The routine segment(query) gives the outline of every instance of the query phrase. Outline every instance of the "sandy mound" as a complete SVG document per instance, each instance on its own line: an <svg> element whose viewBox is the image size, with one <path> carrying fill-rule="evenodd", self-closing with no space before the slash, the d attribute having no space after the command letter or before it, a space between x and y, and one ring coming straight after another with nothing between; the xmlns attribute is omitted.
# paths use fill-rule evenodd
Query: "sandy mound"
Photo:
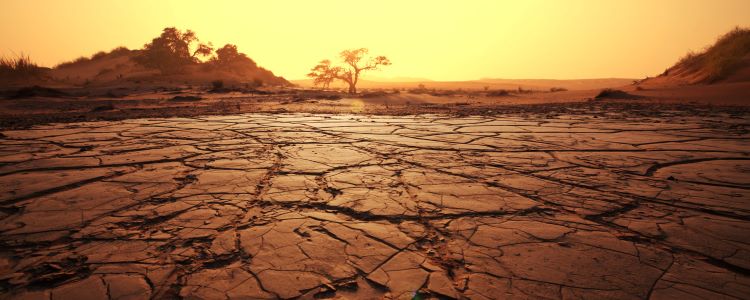
<svg viewBox="0 0 750 300"><path fill-rule="evenodd" d="M645 84L677 84L684 85L721 83L726 82L743 82L750 81L750 29L736 28L717 39L716 43L700 53L689 53L673 66L657 77L644 80Z"/></svg>
<svg viewBox="0 0 750 300"><path fill-rule="evenodd" d="M155 69L148 68L136 62L136 58L142 50L131 50L119 48L107 53L96 54L91 59L81 58L69 63L62 64L49 71L49 75L54 81L73 85L108 86L116 86L136 84L157 84L161 85L180 84L208 84L213 81L220 80L226 83L239 84L252 83L256 80L267 85L285 85L290 84L282 77L276 76L270 71L255 65L249 66L227 66L221 68L210 66L205 63L185 66L181 71L169 73L163 73Z"/></svg>

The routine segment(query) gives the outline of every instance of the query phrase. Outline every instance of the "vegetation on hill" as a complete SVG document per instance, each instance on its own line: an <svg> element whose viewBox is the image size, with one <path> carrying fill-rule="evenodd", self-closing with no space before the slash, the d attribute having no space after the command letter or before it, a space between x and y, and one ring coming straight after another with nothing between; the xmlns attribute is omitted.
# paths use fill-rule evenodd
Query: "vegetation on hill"
<svg viewBox="0 0 750 300"><path fill-rule="evenodd" d="M714 44L703 51L698 53L692 52L680 59L677 64L665 71L661 76L671 76L688 78L689 83L712 83L723 80L727 78L743 67L750 67L747 62L750 62L750 28L744 28L736 27L736 28L718 38Z"/></svg>
<svg viewBox="0 0 750 300"><path fill-rule="evenodd" d="M89 62L98 61L107 58L117 57L127 55L132 53L134 51L124 47L118 47L113 49L109 52L101 51L96 53L89 58L89 57L82 56L72 61L64 62L59 64L54 68L59 69L74 66L85 63Z"/></svg>
<svg viewBox="0 0 750 300"><path fill-rule="evenodd" d="M0 78L14 78L22 81L31 77L77 85L108 85L126 81L139 83L178 82L196 84L220 80L226 82L257 86L262 85L291 85L288 81L259 66L245 54L240 52L236 45L231 44L215 49L211 43L201 42L192 30L182 31L173 27L163 28L161 34L148 43L141 49L133 50L120 46L108 52L101 51L89 57L80 57L72 61L61 63L52 69L39 67L26 56L0 59Z"/></svg>

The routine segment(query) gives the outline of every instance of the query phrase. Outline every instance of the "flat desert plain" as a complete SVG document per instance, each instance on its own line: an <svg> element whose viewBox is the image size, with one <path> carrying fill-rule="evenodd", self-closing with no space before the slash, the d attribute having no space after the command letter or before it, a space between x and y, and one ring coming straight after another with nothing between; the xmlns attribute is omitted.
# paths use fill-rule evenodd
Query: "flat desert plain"
<svg viewBox="0 0 750 300"><path fill-rule="evenodd" d="M154 299L182 297L186 299L343 298L444 298L685 299L690 296L707 299L747 298L750 293L750 139L748 114L667 110L632 117L626 110L594 111L584 107L576 113L524 113L469 116L434 114L395 116L293 114L247 114L135 119L41 125L1 132L0 139L0 272L7 299Z"/></svg>

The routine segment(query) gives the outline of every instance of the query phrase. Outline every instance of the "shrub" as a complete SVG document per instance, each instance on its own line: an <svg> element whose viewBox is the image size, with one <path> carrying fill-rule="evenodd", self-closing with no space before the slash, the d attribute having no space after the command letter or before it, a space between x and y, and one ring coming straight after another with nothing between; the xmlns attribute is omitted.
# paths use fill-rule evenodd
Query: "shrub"
<svg viewBox="0 0 750 300"><path fill-rule="evenodd" d="M72 61L70 61L61 63L54 67L57 68L64 68L68 67L81 63L89 61L90 59L86 57L82 56Z"/></svg>
<svg viewBox="0 0 750 300"><path fill-rule="evenodd" d="M609 98L617 99L617 98L621 99L628 98L635 98L635 96L628 94L628 93L621 90L614 89L608 88L606 88L602 90L595 96L596 99Z"/></svg>
<svg viewBox="0 0 750 300"><path fill-rule="evenodd" d="M129 49L121 46L113 49L108 53L104 51L101 51L94 54L89 58L84 56L82 56L71 61L65 62L59 64L54 68L63 68L72 66L81 63L95 60L103 58L107 56L117 57L123 55L130 53Z"/></svg>
<svg viewBox="0 0 750 300"><path fill-rule="evenodd" d="M520 85L517 89L517 93L520 94L532 93L533 91L534 90L528 89L523 89Z"/></svg>
<svg viewBox="0 0 750 300"><path fill-rule="evenodd" d="M130 50L127 48L123 46L122 46L112 49L109 53L110 55L114 55L117 56L125 54L130 53Z"/></svg>
<svg viewBox="0 0 750 300"><path fill-rule="evenodd" d="M552 87L551 89L550 87L550 92L557 92L568 91L568 89L560 87Z"/></svg>
<svg viewBox="0 0 750 300"><path fill-rule="evenodd" d="M499 89L501 90L497 90L489 91L485 94L489 97L498 97L507 96L510 94L509 91L503 89Z"/></svg>
<svg viewBox="0 0 750 300"><path fill-rule="evenodd" d="M97 60L102 58L106 56L107 56L107 52L103 51L100 51L92 55L91 60Z"/></svg>
<svg viewBox="0 0 750 300"><path fill-rule="evenodd" d="M216 80L211 82L212 86L213 89L215 90L222 89L224 86L224 82L221 80Z"/></svg>
<svg viewBox="0 0 750 300"><path fill-rule="evenodd" d="M0 76L5 77L17 78L21 78L37 76L41 74L42 68L35 63L27 56L21 55L14 58L12 57L0 57Z"/></svg>

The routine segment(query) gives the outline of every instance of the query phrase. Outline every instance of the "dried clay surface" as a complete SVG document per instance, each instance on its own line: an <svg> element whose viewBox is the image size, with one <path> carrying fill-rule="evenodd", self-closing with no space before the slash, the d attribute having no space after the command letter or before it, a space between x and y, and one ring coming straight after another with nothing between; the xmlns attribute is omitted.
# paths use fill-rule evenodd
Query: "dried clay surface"
<svg viewBox="0 0 750 300"><path fill-rule="evenodd" d="M243 114L42 125L22 130L6 130L0 136L0 299L274 299L278 298L395 299L427 298L490 299L745 299L750 297L750 139L748 116L663 116L630 118L610 114L473 116L457 117L438 115L390 116L290 114Z"/></svg>

